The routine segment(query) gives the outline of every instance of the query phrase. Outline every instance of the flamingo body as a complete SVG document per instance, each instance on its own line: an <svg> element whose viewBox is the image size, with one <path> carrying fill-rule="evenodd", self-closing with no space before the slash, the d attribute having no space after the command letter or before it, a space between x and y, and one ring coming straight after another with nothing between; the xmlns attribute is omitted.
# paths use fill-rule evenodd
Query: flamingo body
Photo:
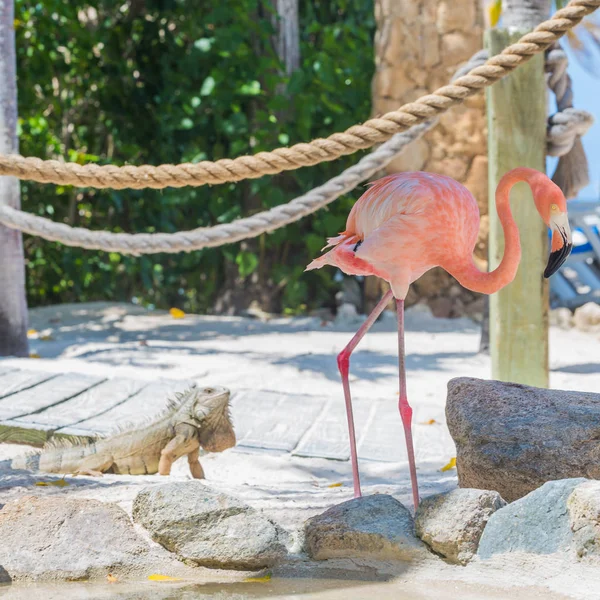
<svg viewBox="0 0 600 600"><path fill-rule="evenodd" d="M429 269L438 266L446 267L469 262L478 236L480 216L476 200L464 186L449 177L421 172L405 172L384 177L373 184L354 205L348 217L345 231L335 238L330 238L326 247L335 246L330 251L310 263L306 270L318 268L328 264L336 266L349 275L376 275L390 283L394 296L398 299L404 299L410 285Z"/></svg>

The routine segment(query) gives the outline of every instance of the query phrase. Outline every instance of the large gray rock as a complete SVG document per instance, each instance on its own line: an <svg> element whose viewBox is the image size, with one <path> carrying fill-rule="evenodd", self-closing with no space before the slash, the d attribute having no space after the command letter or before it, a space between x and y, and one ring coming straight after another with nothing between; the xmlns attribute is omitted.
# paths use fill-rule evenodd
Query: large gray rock
<svg viewBox="0 0 600 600"><path fill-rule="evenodd" d="M480 540L478 554L483 560L494 555L518 552L540 554L569 553L573 539L567 505L567 501L577 486L587 481L582 478L549 482L519 500L508 505L491 516Z"/></svg>
<svg viewBox="0 0 600 600"><path fill-rule="evenodd" d="M69 499L63 495L43 498L28 496L6 503L0 511L0 580L73 580L99 577L105 579L108 572L120 573L134 571L149 558L149 546L135 531L127 514L117 505L90 499Z"/></svg>
<svg viewBox="0 0 600 600"><path fill-rule="evenodd" d="M576 487L568 498L567 505L569 513L570 528L573 536L572 549L578 558L600 560L600 481L589 481Z"/></svg>
<svg viewBox="0 0 600 600"><path fill-rule="evenodd" d="M506 500L511 502L525 495L548 481L578 477L600 479L600 394L542 389L516 384L467 378L460 378L449 381L446 411L448 428L457 446L457 468L460 487L495 490Z"/></svg>
<svg viewBox="0 0 600 600"><path fill-rule="evenodd" d="M477 551L480 538L491 515L507 504L497 492L473 489L457 489L448 492L428 497L422 500L418 508L415 519L416 533L432 550L446 558L449 562L463 564L468 563Z"/></svg>
<svg viewBox="0 0 600 600"><path fill-rule="evenodd" d="M380 560L394 560L411 561L429 556L426 548L415 535L412 516L405 507L391 496L382 494L357 498L332 507L323 513L308 520L305 524L305 544L307 552L313 559L320 560L335 558L366 558Z"/></svg>
<svg viewBox="0 0 600 600"><path fill-rule="evenodd" d="M214 490L197 481L187 481L145 488L136 497L133 504L133 519L148 530L152 539L180 557L203 566L230 569L256 569L271 566L285 557L284 534L275 524L250 507L236 499Z"/></svg>

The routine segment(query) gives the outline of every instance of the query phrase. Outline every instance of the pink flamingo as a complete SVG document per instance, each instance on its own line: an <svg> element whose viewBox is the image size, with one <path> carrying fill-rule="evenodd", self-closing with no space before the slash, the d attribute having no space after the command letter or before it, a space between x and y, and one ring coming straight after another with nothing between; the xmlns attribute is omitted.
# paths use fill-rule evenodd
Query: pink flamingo
<svg viewBox="0 0 600 600"><path fill-rule="evenodd" d="M415 510L419 500L411 427L412 411L407 399L406 387L404 336L404 303L410 284L431 268L440 266L456 278L461 285L475 292L492 294L510 283L515 277L521 257L519 232L510 209L509 194L513 185L523 180L531 187L536 208L543 220L553 231L551 251L543 276L547 278L557 271L567 258L572 248L572 244L565 199L561 191L546 175L529 168L516 168L503 176L496 191L496 207L505 237L505 253L499 266L493 272L481 272L474 263L472 255L479 231L479 210L475 199L465 187L450 177L423 172L408 172L391 175L374 182L353 207L348 217L345 231L329 240L325 248L334 248L311 262L306 271L333 264L348 275L376 275L388 282L391 288L384 296L337 359L342 379L347 412L355 498L361 496L353 416L348 376L350 355L392 298L396 299L398 327L399 368L399 409L405 433Z"/></svg>

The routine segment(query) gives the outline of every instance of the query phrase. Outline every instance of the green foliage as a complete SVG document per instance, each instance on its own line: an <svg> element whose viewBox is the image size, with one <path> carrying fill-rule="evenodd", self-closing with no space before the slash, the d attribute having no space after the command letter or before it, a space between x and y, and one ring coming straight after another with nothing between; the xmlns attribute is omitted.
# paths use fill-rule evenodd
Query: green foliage
<svg viewBox="0 0 600 600"><path fill-rule="evenodd" d="M330 134L369 117L374 25L372 0L312 0L301 3L301 68L287 79L272 44L275 30L270 0L232 0L195 3L183 0L101 0L94 2L51 0L35 3L16 0L16 17L20 150L25 155L101 164L149 164L195 162L249 154ZM234 268L240 277L260 277L276 291L278 308L293 312L331 301L334 290L331 273L303 273L304 266L319 251L325 237L343 229L347 212L359 192L312 216L253 242L185 254L129 257L65 247L30 237L25 238L29 304L138 298L141 303L200 312L210 310L219 292L232 283L224 275ZM154 190L98 190L22 183L22 201L24 210L75 226L121 232L172 232L223 223L285 202L327 180L360 158L356 156L275 177L213 187Z"/></svg>

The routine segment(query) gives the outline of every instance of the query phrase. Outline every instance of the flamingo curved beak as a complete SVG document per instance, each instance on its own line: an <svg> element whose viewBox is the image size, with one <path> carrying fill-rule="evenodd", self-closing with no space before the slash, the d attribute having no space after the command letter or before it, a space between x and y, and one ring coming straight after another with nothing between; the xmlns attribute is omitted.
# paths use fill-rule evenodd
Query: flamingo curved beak
<svg viewBox="0 0 600 600"><path fill-rule="evenodd" d="M544 277L548 278L558 271L570 254L573 246L571 232L567 213L563 212L551 216L550 221L550 226L553 232L552 241L552 246L547 265L544 272Z"/></svg>

